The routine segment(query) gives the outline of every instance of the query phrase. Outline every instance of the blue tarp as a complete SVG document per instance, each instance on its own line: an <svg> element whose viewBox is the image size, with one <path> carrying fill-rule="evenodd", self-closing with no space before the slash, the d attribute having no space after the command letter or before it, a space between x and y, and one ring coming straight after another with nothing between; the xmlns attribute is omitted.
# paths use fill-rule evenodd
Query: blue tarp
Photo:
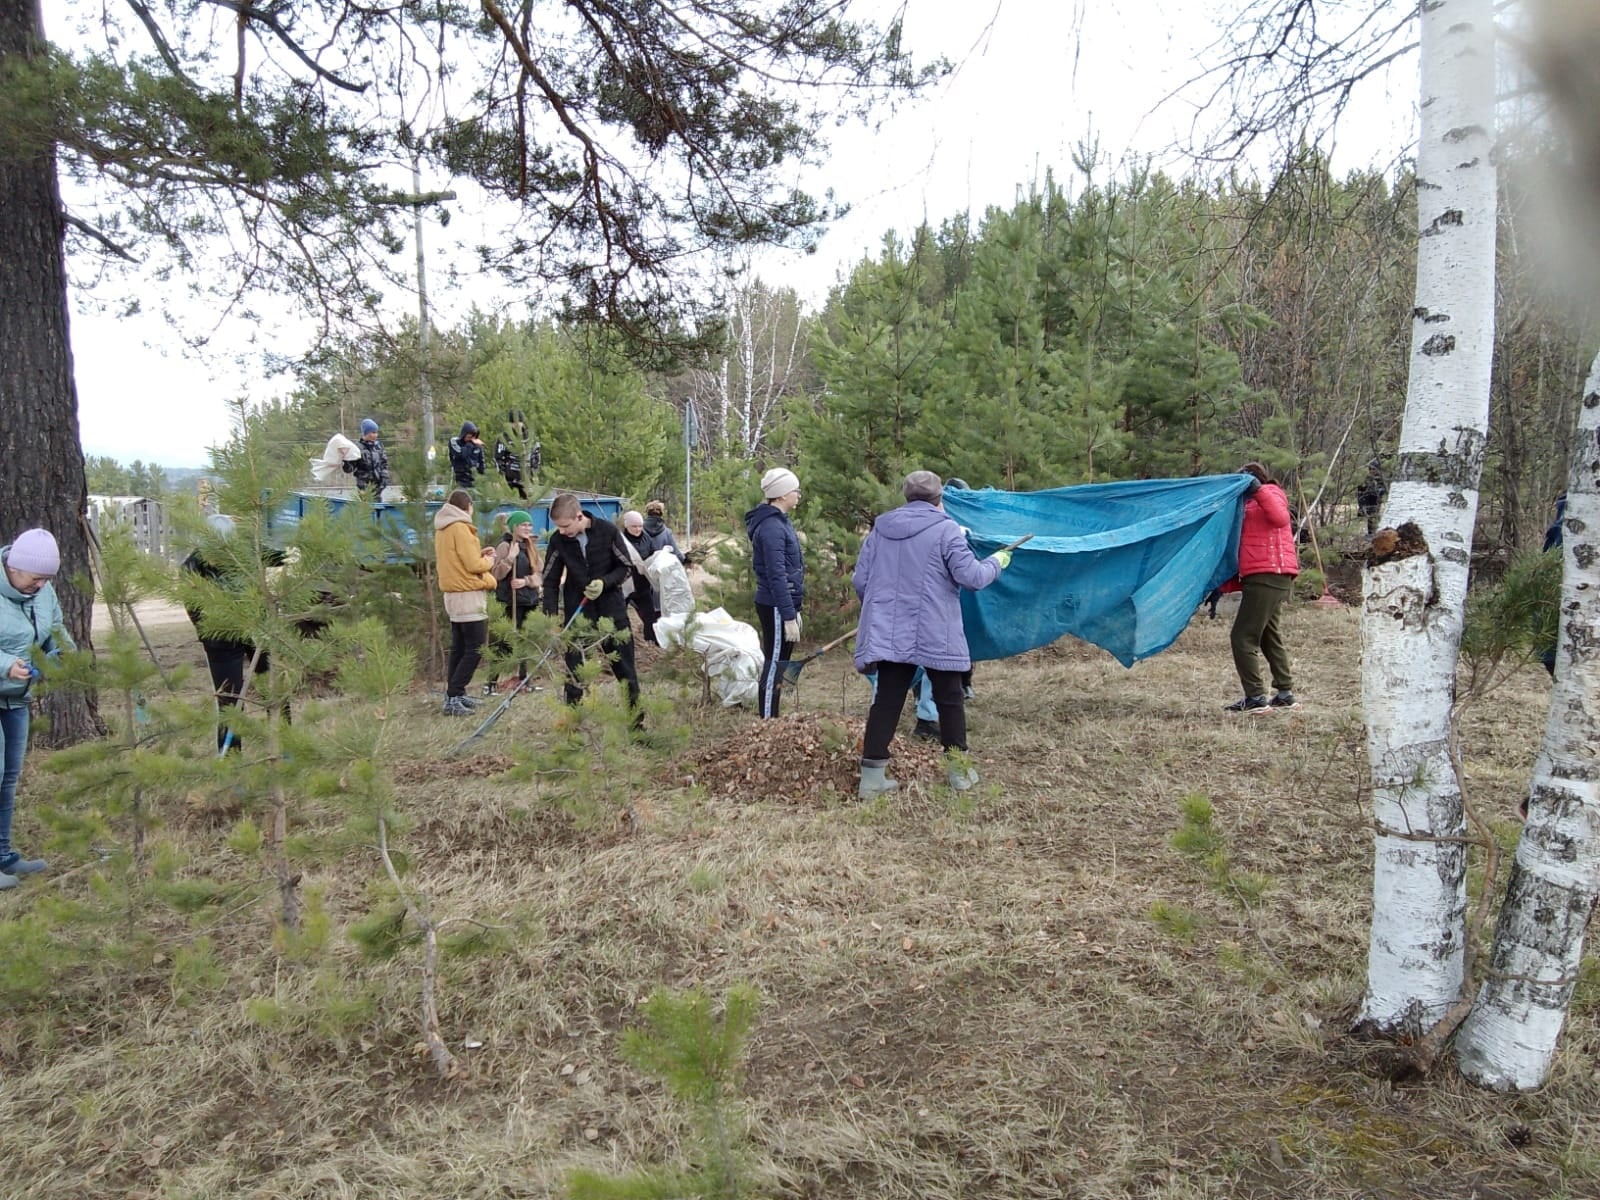
<svg viewBox="0 0 1600 1200"><path fill-rule="evenodd" d="M1052 642L1067 634L1102 647L1126 666L1162 651L1178 638L1207 591L1236 575L1243 492L1251 480L1246 474L1182 479L1125 481L1023 493L948 488L944 493L945 510L966 529L973 549L981 558L1031 532L1035 537L1014 553L1012 564L994 585L979 592L962 592L963 618L973 660L1005 658Z"/></svg>

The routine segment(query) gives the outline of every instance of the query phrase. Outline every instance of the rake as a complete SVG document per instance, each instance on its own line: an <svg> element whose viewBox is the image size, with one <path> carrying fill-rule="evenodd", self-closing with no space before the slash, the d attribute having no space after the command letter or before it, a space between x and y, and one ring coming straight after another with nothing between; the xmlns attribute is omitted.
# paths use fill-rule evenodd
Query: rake
<svg viewBox="0 0 1600 1200"><path fill-rule="evenodd" d="M803 668L853 637L857 631L853 629L847 633L827 643L803 658L795 660L785 660L780 663L780 675L778 681L779 686L797 685Z"/></svg>
<svg viewBox="0 0 1600 1200"><path fill-rule="evenodd" d="M586 597L579 604L562 628L561 632L538 661L471 734L450 749L448 754L453 757L478 740L493 726L509 707L516 696L531 686L537 674L557 648L561 646L563 638L589 602Z"/></svg>

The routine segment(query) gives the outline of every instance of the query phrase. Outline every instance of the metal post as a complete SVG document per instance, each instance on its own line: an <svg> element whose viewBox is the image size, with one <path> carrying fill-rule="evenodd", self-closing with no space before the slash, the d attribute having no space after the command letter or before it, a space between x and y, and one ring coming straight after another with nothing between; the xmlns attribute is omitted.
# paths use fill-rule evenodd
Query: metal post
<svg viewBox="0 0 1600 1200"><path fill-rule="evenodd" d="M429 325L424 250L422 205L418 202L414 206L419 312L419 385L422 413L422 433L426 460L431 467L435 454L435 425L431 384L428 373ZM421 197L420 157L413 155L413 183L414 195Z"/></svg>
<svg viewBox="0 0 1600 1200"><path fill-rule="evenodd" d="M685 511L684 544L687 554L692 540L692 451L697 439L697 420L693 399L686 400L683 437L685 450Z"/></svg>

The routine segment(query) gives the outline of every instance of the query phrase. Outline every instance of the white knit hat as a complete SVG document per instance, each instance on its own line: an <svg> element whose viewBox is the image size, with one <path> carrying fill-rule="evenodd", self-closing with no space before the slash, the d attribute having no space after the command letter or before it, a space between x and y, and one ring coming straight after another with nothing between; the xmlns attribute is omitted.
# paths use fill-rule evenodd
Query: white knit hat
<svg viewBox="0 0 1600 1200"><path fill-rule="evenodd" d="M799 480L794 472L786 468L772 468L764 474L761 480L761 485L764 497L768 499L777 498L799 489Z"/></svg>
<svg viewBox="0 0 1600 1200"><path fill-rule="evenodd" d="M60 559L58 546L52 534L44 529L34 528L21 533L12 544L6 558L7 564L16 570L39 576L54 576L59 571Z"/></svg>

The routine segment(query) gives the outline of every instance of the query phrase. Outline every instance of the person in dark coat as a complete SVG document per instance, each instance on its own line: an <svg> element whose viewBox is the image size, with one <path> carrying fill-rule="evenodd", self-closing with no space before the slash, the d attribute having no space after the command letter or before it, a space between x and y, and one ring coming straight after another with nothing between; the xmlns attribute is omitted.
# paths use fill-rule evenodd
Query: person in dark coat
<svg viewBox="0 0 1600 1200"><path fill-rule="evenodd" d="M520 632L529 614L540 609L540 577L543 565L534 535L531 515L526 510L514 510L507 515L507 530L502 540L496 547L491 572L496 580L496 596L516 630ZM527 662L519 662L517 674L519 683L527 677ZM491 681L485 685L485 694L493 694L496 685ZM503 646L498 646L502 653L507 649Z"/></svg>
<svg viewBox="0 0 1600 1200"><path fill-rule="evenodd" d="M1545 553L1561 550L1564 542L1564 532L1563 527L1565 511L1567 504L1567 493L1563 492L1557 499L1554 519L1547 529L1542 548ZM1553 641L1546 646L1541 654L1541 662L1552 678L1554 677L1557 657L1558 641Z"/></svg>
<svg viewBox="0 0 1600 1200"><path fill-rule="evenodd" d="M478 477L487 473L485 448L477 426L471 421L464 421L458 436L450 440L448 449L453 478L457 487L469 491L477 484Z"/></svg>
<svg viewBox="0 0 1600 1200"><path fill-rule="evenodd" d="M633 591L627 602L639 614L644 640L653 645L658 644L654 631L654 624L660 615L653 586L647 574L635 567L632 572ZM638 512L631 510L623 514L621 529L623 536L634 551L641 563L645 562L660 548L646 530L644 516Z"/></svg>
<svg viewBox="0 0 1600 1200"><path fill-rule="evenodd" d="M858 795L867 799L899 786L886 776L890 743L917 669L921 666L931 685L938 716L940 739L946 750L967 750L962 674L972 666L960 608L961 590L980 590L995 582L1010 561L1010 551L1002 550L980 562L972 552L960 527L943 511L940 476L927 470L910 473L902 486L907 503L879 517L863 544L851 581L862 604L856 638L855 665L860 672L877 672L877 690L866 724ZM948 782L956 790L968 790L978 782L975 769L956 760L949 763Z"/></svg>
<svg viewBox="0 0 1600 1200"><path fill-rule="evenodd" d="M343 462L343 472L354 474L357 488L377 499L389 484L389 470L386 453L379 439L379 426L372 418L361 421L361 438L358 444L360 458Z"/></svg>
<svg viewBox="0 0 1600 1200"><path fill-rule="evenodd" d="M789 516L802 498L796 473L784 468L772 468L761 479L764 501L745 515L746 530L752 544L752 569L756 579L755 604L763 655L762 672L758 682L758 707L761 718L774 718L779 715L779 680L782 662L789 660L801 635L804 566L801 549Z"/></svg>
<svg viewBox="0 0 1600 1200"><path fill-rule="evenodd" d="M518 408L508 411L507 421L494 447L493 456L495 464L508 485L525 501L528 497L524 482L524 451L529 447L528 430L522 411Z"/></svg>
<svg viewBox="0 0 1600 1200"><path fill-rule="evenodd" d="M1366 519L1368 536L1372 536L1376 531L1377 523L1383 502L1387 495L1388 483L1383 473L1378 459L1371 459L1368 464L1366 476L1357 488L1358 513Z"/></svg>
<svg viewBox="0 0 1600 1200"><path fill-rule="evenodd" d="M627 587L632 575L632 566L617 526L585 512L576 496L563 492L551 502L550 514L554 529L550 536L542 579L542 603L545 613L555 615L559 607L568 623L583 609L583 618L591 624L607 617L623 637L608 637L600 644L615 678L626 685L629 705L633 710L635 727L643 722L638 708L640 692L627 612ZM576 706L585 694L576 677L584 653L574 646L564 655L569 674L565 687L565 702Z"/></svg>
<svg viewBox="0 0 1600 1200"><path fill-rule="evenodd" d="M664 503L659 500L652 500L646 506L643 522L643 530L651 538L654 548L658 550L664 546L671 548L680 562L684 562L685 558L664 518Z"/></svg>
<svg viewBox="0 0 1600 1200"><path fill-rule="evenodd" d="M206 631L203 612L197 601L191 599L185 609L200 639L213 685L219 716L216 738L219 751L242 752L243 740L227 721L226 710L239 706L243 692L247 667L258 677L269 672L270 664L267 652L258 653L255 645L247 639ZM181 569L225 588L231 585L223 568L209 561L201 548L197 548L181 563ZM224 540L233 535L235 524L232 518L222 514L214 514L206 519L217 539Z"/></svg>

